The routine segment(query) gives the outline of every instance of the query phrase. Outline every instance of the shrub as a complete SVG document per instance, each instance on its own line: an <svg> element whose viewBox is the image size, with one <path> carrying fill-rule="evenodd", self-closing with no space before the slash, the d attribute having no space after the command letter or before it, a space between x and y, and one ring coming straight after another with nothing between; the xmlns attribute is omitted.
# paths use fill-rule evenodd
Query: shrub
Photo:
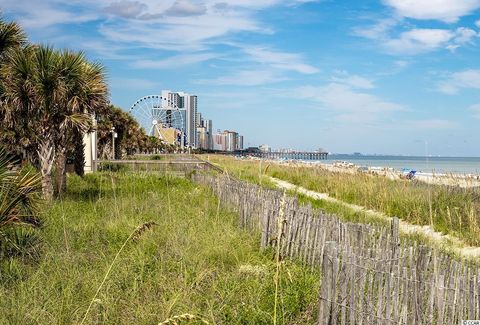
<svg viewBox="0 0 480 325"><path fill-rule="evenodd" d="M39 204L41 200L41 177L32 167L22 167L14 160L2 149L0 149L0 258L5 257L9 257L23 253L24 248L32 246L31 243L35 242L34 235L31 230L27 230L24 228L31 228L39 225L40 221L38 217L39 208Z"/></svg>
<svg viewBox="0 0 480 325"><path fill-rule="evenodd" d="M128 166L120 164L112 163L104 163L99 166L99 171L103 171L118 172L126 171L128 170Z"/></svg>

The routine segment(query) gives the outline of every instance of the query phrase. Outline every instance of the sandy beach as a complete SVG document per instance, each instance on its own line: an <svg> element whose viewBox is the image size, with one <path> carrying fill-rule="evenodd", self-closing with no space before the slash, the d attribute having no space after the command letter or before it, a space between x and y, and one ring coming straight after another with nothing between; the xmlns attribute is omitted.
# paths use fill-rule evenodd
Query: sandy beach
<svg viewBox="0 0 480 325"><path fill-rule="evenodd" d="M326 163L322 161L279 160L265 159L250 157L246 159L260 160L260 159L269 164L286 165L290 167L297 167L320 168L337 173L359 174L359 173L384 176L392 180L398 180L407 179L403 172L390 167L374 166L376 167L362 167L348 162L336 161L332 163ZM435 173L417 172L411 181L420 181L428 184L452 186L465 188L472 187L480 187L480 175L452 173Z"/></svg>

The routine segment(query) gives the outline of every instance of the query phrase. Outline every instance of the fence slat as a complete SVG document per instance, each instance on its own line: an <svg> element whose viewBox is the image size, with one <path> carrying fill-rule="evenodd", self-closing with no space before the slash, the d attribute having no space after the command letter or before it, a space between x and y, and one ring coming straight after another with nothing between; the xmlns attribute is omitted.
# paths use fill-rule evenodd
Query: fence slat
<svg viewBox="0 0 480 325"><path fill-rule="evenodd" d="M329 324L331 315L332 305L333 288L334 284L332 280L333 276L334 268L334 259L337 260L337 248L335 242L330 241L326 243L325 249L325 253L323 257L322 270L322 283L320 293L319 302L318 321L318 325L324 325Z"/></svg>

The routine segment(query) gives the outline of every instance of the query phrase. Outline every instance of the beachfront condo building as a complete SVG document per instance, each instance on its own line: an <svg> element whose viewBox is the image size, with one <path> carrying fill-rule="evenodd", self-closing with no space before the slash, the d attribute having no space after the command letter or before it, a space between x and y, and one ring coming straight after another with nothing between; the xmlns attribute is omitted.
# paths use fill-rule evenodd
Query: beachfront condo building
<svg viewBox="0 0 480 325"><path fill-rule="evenodd" d="M212 120L204 120L199 112L197 115L197 122L199 121L197 128L197 148L211 150L213 149L213 135L212 131L213 127L213 123Z"/></svg>
<svg viewBox="0 0 480 325"><path fill-rule="evenodd" d="M197 96L193 95L183 92L173 92L169 90L161 90L162 104L163 107L168 107L185 109L183 119L185 134L185 139L186 145L195 148L197 147L197 136L196 132L197 122Z"/></svg>
<svg viewBox="0 0 480 325"><path fill-rule="evenodd" d="M213 136L213 149L216 150L232 152L234 151L243 150L243 136L239 135L237 132L233 131L225 130L224 132L218 133Z"/></svg>
<svg viewBox="0 0 480 325"><path fill-rule="evenodd" d="M204 127L197 127L197 140L198 148L201 149L209 149L208 143L208 139L209 137L207 129Z"/></svg>
<svg viewBox="0 0 480 325"><path fill-rule="evenodd" d="M237 133L236 148L237 152L239 150L243 150L243 136L238 134Z"/></svg>
<svg viewBox="0 0 480 325"><path fill-rule="evenodd" d="M208 149L212 150L213 148L213 121L211 120L207 120L206 122L206 126L208 134Z"/></svg>

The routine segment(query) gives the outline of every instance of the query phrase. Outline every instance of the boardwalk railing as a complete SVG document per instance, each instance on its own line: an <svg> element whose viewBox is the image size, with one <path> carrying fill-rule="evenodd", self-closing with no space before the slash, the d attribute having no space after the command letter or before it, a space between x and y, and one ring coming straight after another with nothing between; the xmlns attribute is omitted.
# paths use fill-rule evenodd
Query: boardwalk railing
<svg viewBox="0 0 480 325"><path fill-rule="evenodd" d="M393 218L390 226L380 226L343 222L335 216L313 210L310 206L300 206L296 199L280 191L267 189L223 176L217 177L197 174L193 176L194 181L208 185L215 191L221 201L237 210L239 214L239 226L261 232L260 248L279 245L282 256L298 259L313 268L320 268L322 272L322 281L319 298L318 325L331 324L459 324L460 320L480 319L480 272L478 264L458 260L428 247L417 245L414 241L399 240L398 219Z"/></svg>
<svg viewBox="0 0 480 325"><path fill-rule="evenodd" d="M198 170L212 170L222 172L220 168L208 162L191 155L184 154L180 155L154 155L160 158L157 160L136 159L126 160L98 160L95 162L98 170L117 170L126 169L132 171L153 171L186 173Z"/></svg>

